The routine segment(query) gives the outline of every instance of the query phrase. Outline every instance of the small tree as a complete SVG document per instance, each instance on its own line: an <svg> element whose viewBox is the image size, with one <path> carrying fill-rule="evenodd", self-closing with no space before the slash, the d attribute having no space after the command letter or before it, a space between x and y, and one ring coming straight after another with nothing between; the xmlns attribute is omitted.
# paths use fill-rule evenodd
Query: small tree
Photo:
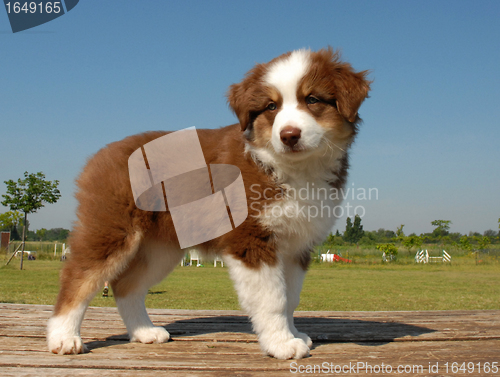
<svg viewBox="0 0 500 377"><path fill-rule="evenodd" d="M403 242L405 238L405 235L403 229L405 225L403 224L401 224L400 227L397 228L396 233L396 240Z"/></svg>
<svg viewBox="0 0 500 377"><path fill-rule="evenodd" d="M422 246L423 240L420 236L418 236L414 234L403 238L402 242L403 246L407 249L409 254L411 255L411 249L416 246L417 250Z"/></svg>
<svg viewBox="0 0 500 377"><path fill-rule="evenodd" d="M440 239L443 237L448 235L449 233L450 225L453 223L449 220L435 220L431 222L431 226L432 225L436 227L432 233L436 238Z"/></svg>
<svg viewBox="0 0 500 377"><path fill-rule="evenodd" d="M472 250L472 246L470 245L469 238L465 235L461 237L459 241L459 246L462 250L471 252L470 251Z"/></svg>
<svg viewBox="0 0 500 377"><path fill-rule="evenodd" d="M42 229L37 230L35 234L38 239L39 239L41 243L45 237L47 233L47 229L43 228L40 228Z"/></svg>
<svg viewBox="0 0 500 377"><path fill-rule="evenodd" d="M358 243L358 241L362 238L364 234L363 227L361 224L361 219L359 215L355 215L354 221L354 225L352 222L350 218L348 217L346 221L346 230L344 234L344 239L346 242L353 243Z"/></svg>
<svg viewBox="0 0 500 377"><path fill-rule="evenodd" d="M485 236L479 237L475 236L474 239L478 244L478 248L483 251L491 244L491 240L489 237Z"/></svg>
<svg viewBox="0 0 500 377"><path fill-rule="evenodd" d="M388 260L391 261L396 259L398 252L398 250L395 244L390 243L388 244L379 244L376 246L377 250L378 250L384 253L383 256L384 261Z"/></svg>
<svg viewBox="0 0 500 377"><path fill-rule="evenodd" d="M44 203L55 203L60 198L61 194L57 188L59 181L46 181L45 176L41 171L35 174L26 172L24 174L25 179L19 178L16 183L12 180L4 181L7 186L7 193L1 196L5 199L0 203L5 206L9 206L11 211L20 211L24 213L24 220L22 240L21 261L20 268L22 271L23 265L23 258L25 247L25 238L27 230L27 217L29 213L35 213L39 209L44 207Z"/></svg>

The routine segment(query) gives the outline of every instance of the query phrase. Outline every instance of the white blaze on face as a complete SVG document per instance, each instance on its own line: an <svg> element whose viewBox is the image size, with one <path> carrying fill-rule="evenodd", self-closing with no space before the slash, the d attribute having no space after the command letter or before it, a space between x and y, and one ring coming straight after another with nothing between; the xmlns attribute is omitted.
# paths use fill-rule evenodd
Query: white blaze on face
<svg viewBox="0 0 500 377"><path fill-rule="evenodd" d="M298 108L299 103L297 97L297 91L300 81L308 71L310 64L310 56L311 52L308 50L298 50L293 52L287 57L274 63L270 68L264 79L267 84L277 89L281 95L283 100L282 107L278 109L278 113L274 121L271 141L275 151L279 153L285 152L285 145L281 142L280 133L284 127L289 126L296 127L301 130L301 137L299 141L298 146L305 149L314 148L318 146L324 132L313 117L307 112Z"/></svg>

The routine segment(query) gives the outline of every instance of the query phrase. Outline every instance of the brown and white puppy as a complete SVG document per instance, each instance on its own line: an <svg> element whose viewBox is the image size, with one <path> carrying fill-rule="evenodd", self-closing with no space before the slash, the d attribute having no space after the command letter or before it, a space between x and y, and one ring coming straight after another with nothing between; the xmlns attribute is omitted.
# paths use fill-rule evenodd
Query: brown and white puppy
<svg viewBox="0 0 500 377"><path fill-rule="evenodd" d="M207 164L229 164L237 166L242 173L248 204L248 218L231 232L197 246L199 250L218 252L227 264L242 307L250 317L264 352L279 359L307 357L312 343L310 338L295 328L293 318L313 246L322 242L332 228L335 220L334 209L340 201L328 195L329 190L342 188L346 180L348 165L348 150L357 132L359 107L368 94L370 82L366 78L367 72L355 72L349 64L340 61L339 54L328 49L315 52L300 50L285 54L265 64L259 64L249 72L241 83L232 85L228 94L229 103L240 123L219 129L197 131ZM80 327L89 302L105 281L110 280L119 311L125 323L131 340L146 343L160 343L169 340L169 333L162 327L155 327L148 317L144 301L149 287L159 282L177 266L185 253L180 247L169 211L149 212L136 208L130 184L127 161L132 152L167 132L150 132L133 136L107 146L91 158L78 180L78 219L70 238L71 255L61 273L61 287L53 315L48 324L47 336L49 351L61 354L82 353L85 349L80 336Z"/></svg>

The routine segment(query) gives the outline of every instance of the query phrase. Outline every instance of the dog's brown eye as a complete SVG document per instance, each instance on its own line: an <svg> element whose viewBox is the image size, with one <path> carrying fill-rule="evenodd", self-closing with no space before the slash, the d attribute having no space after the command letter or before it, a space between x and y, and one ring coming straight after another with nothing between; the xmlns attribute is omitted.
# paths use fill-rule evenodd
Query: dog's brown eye
<svg viewBox="0 0 500 377"><path fill-rule="evenodd" d="M309 104L314 104L320 102L320 100L319 99L311 95L306 97L306 103Z"/></svg>
<svg viewBox="0 0 500 377"><path fill-rule="evenodd" d="M268 104L267 109L273 111L277 109L277 107L275 103L273 102L272 102Z"/></svg>

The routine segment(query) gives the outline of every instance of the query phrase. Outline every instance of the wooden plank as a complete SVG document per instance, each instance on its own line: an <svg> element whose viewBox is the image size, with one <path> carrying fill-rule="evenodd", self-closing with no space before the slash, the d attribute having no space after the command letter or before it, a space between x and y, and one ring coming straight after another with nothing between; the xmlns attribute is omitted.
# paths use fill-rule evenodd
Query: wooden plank
<svg viewBox="0 0 500 377"><path fill-rule="evenodd" d="M402 312L296 312L298 326L313 326L322 321L330 321L330 324L339 326L343 325L356 326L356 319L366 323L371 321L385 324L403 322L408 325L418 326L432 324L432 328L446 329L448 324L461 324L462 329L467 325L477 328L477 326L491 326L487 330L491 335L491 330L498 334L500 326L500 311L496 310L484 311ZM150 309L149 312L153 322L162 325L177 323L181 324L186 319L190 325L199 324L215 323L227 325L234 323L244 324L245 331L249 331L248 319L239 311L195 311ZM21 314L27 326L31 325L30 320L40 324L50 317L51 307L47 306L23 305L15 305L11 308L5 308L5 303L0 308L0 326L5 327L14 322ZM92 321L99 321L102 328L102 321L113 328L122 323L116 308L99 308L91 307L87 312L83 326L92 327Z"/></svg>
<svg viewBox="0 0 500 377"><path fill-rule="evenodd" d="M301 317L314 317L348 318L352 319L361 318L365 319L386 318L392 318L396 319L399 317L407 319L416 319L421 318L425 319L432 318L445 321L449 318L467 316L482 318L496 316L500 316L500 310L455 310L453 311L379 311L375 312L365 311L354 311L350 312L338 311L303 311L295 312ZM173 309L148 309L149 315L168 315L193 317L193 313L200 317L211 316L238 315L244 316L243 312L239 310L195 310ZM14 304L0 303L0 317L7 313L33 312L46 314L48 318L52 312L54 306L48 305ZM89 307L93 314L108 313L112 312L117 313L116 307Z"/></svg>
<svg viewBox="0 0 500 377"><path fill-rule="evenodd" d="M395 312L296 312L296 317L307 318L329 318L350 321L358 319L364 320L389 321L397 321L403 318L406 323L451 322L461 318L468 319L472 319L476 321L489 321L493 319L499 320L500 316L500 310L486 310L482 311L419 311L407 312L403 311ZM245 317L243 312L236 310L196 310L156 309L148 309L151 318L161 320L171 318L178 320L183 319L182 317L194 318L213 317ZM42 305L4 304L0 304L0 320L6 318L19 318L21 315L23 318L48 319L52 312L52 306ZM97 319L104 320L114 317L118 315L117 309L113 307L90 307L87 312L85 319Z"/></svg>
<svg viewBox="0 0 500 377"><path fill-rule="evenodd" d="M222 311L148 310L155 324L166 326L175 340L167 343L146 345L128 342L125 329L116 308L89 308L83 324L82 335L91 352L83 355L53 355L46 350L45 327L52 310L52 306L0 304L0 375L29 375L89 375L148 376L160 372L182 376L210 376L259 375L263 373L270 376L290 375L294 368L339 367L361 363L355 372L348 372L352 376L385 375L369 369L384 364L396 368L400 366L421 366L424 370L403 374L408 376L439 375L453 375L444 364L469 362L482 363L500 362L500 311L364 312L299 312L296 321L298 328L309 333L315 341L310 357L299 361L283 361L264 356L261 352L248 320L241 311ZM438 370L430 372L428 367L436 365ZM468 375L485 375L483 372Z"/></svg>
<svg viewBox="0 0 500 377"><path fill-rule="evenodd" d="M484 340L471 342L452 341L432 342L434 341L415 342L374 344L370 342L362 343L322 343L313 345L312 355L330 354L337 355L345 355L349 353L357 356L360 350L376 350L385 353L388 349L395 350L403 350L412 349L413 351L432 350L445 353L454 348L453 353L485 355L500 357L500 340ZM117 349L126 350L130 352L175 355L192 351L198 354L235 354L248 353L262 355L257 343L210 342L198 341L183 342L177 341L170 341L165 344L149 344L131 343L127 341L108 340L106 341L95 341L88 344L94 356L101 355L108 357L107 352L114 353ZM49 357L63 360L67 357L74 357L81 360L86 355L61 356L49 354L46 350L45 339L34 338L0 337L0 351L2 355L9 353L35 352L44 353ZM394 356L389 354L387 357L393 358Z"/></svg>
<svg viewBox="0 0 500 377"><path fill-rule="evenodd" d="M313 312L297 313L296 324L298 329L309 334L315 342L363 342L445 340L463 340L500 339L500 311L488 311L482 312L461 311L459 312L432 312L428 313L402 312L354 312L351 319L345 317L348 313L337 315L333 312L323 313ZM155 310L152 319L155 324L165 326L174 339L181 340L195 339L209 341L214 339L222 341L257 341L247 317L242 315L240 311L222 311L224 315L217 311L195 311ZM9 312L0 308L3 315L0 319L0 336L44 336L46 322L52 310L39 311L35 308L17 305ZM92 307L85 318L82 329L82 338L87 339L104 339L108 338L127 340L126 330L115 308L96 308ZM23 315L23 320L21 325L16 315ZM186 315L191 312L191 317Z"/></svg>
<svg viewBox="0 0 500 377"><path fill-rule="evenodd" d="M280 371L289 373L291 369L301 366L328 364L330 368L352 364L356 365L359 372L353 375L365 375L367 364L372 366L391 365L394 370L399 366L421 366L425 369L429 369L429 364L438 365L439 373L444 373L446 361L451 369L452 362L468 362L481 363L499 361L500 341L480 341L467 348L459 342L443 342L438 344L434 342L406 343L401 344L391 343L375 346L368 344L326 344L317 346L312 350L310 358L296 361L292 360L284 361L262 356L256 344L217 344L212 347L203 342L170 342L162 345L116 344L94 349L92 353L84 355L71 355L63 356L51 355L44 351L30 350L21 345L21 350L1 351L2 367L39 368L71 368L77 370L87 368L103 371L127 370L142 371L185 371L190 370L200 372L259 372ZM38 344L36 348L43 346Z"/></svg>

